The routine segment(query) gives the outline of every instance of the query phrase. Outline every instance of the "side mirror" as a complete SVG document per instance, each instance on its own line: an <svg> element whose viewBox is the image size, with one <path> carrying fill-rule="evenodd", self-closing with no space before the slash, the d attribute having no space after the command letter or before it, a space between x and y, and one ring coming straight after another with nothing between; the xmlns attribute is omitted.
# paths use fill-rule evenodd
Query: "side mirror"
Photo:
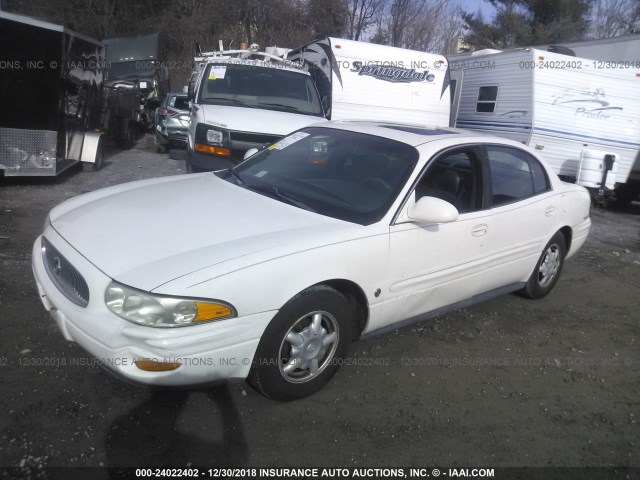
<svg viewBox="0 0 640 480"><path fill-rule="evenodd" d="M259 150L256 148L252 148L248 150L247 150L244 155L243 158L245 160L257 153L258 153Z"/></svg>
<svg viewBox="0 0 640 480"><path fill-rule="evenodd" d="M189 100L193 100L195 99L195 95L196 89L195 81L191 80L188 85L188 89L187 92Z"/></svg>
<svg viewBox="0 0 640 480"><path fill-rule="evenodd" d="M457 220L459 213L455 206L450 203L435 197L423 196L415 203L408 206L408 216L409 220L413 221L429 223L449 223Z"/></svg>

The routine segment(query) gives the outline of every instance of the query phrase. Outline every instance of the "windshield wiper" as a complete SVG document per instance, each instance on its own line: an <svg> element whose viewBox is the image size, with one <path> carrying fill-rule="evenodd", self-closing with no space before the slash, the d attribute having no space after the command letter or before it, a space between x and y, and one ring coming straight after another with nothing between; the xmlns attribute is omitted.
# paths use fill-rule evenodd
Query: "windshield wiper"
<svg viewBox="0 0 640 480"><path fill-rule="evenodd" d="M255 106L251 105L248 104L240 100L221 97L205 97L204 100L207 101L219 101L232 103L242 105L251 108L255 108Z"/></svg>
<svg viewBox="0 0 640 480"><path fill-rule="evenodd" d="M246 188L253 190L260 193L264 193L274 198L281 200L289 204L303 209L309 211L314 212L316 211L305 203L298 197L287 192L283 192L276 186L267 185L245 184Z"/></svg>
<svg viewBox="0 0 640 480"><path fill-rule="evenodd" d="M270 106L282 108L298 112L302 111L302 110L296 107L289 105L282 104L276 103L267 103L259 102L258 105L265 106Z"/></svg>
<svg viewBox="0 0 640 480"><path fill-rule="evenodd" d="M241 186L245 186L246 185L244 181L242 179L236 171L235 173L234 167L231 167L225 171L226 175L228 176L232 176L236 181L237 185Z"/></svg>

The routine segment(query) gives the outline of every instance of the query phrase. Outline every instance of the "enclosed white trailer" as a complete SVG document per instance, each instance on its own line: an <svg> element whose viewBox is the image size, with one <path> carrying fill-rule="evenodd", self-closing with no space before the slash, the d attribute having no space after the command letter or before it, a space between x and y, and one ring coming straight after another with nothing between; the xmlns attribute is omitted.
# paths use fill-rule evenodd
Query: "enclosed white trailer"
<svg viewBox="0 0 640 480"><path fill-rule="evenodd" d="M304 62L308 67L324 103L328 118L333 120L346 119L358 119L444 126L449 124L450 103L448 65L445 56L331 37L327 37L290 51L287 60Z"/></svg>
<svg viewBox="0 0 640 480"><path fill-rule="evenodd" d="M450 65L452 81L452 126L480 131L517 140L543 152L545 157L559 175L599 191L605 188L601 181L607 171L606 187L619 189L628 181L640 148L640 68L612 64L533 49L519 49L510 51L473 56L452 61Z"/></svg>

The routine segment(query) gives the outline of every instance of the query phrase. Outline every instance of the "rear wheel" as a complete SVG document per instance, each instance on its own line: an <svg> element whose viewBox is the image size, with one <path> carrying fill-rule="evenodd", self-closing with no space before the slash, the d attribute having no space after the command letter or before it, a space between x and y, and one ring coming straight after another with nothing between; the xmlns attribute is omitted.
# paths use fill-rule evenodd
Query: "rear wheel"
<svg viewBox="0 0 640 480"><path fill-rule="evenodd" d="M533 272L526 285L519 293L527 298L536 299L546 296L554 287L560 275L566 254L566 243L564 235L558 231L548 243L543 251Z"/></svg>
<svg viewBox="0 0 640 480"><path fill-rule="evenodd" d="M266 396L278 400L291 400L307 396L320 390L333 376L339 367L340 361L346 355L351 331L352 311L345 297L330 287L320 285L309 288L297 295L286 304L274 318L265 331L259 344L248 380L256 389Z"/></svg>

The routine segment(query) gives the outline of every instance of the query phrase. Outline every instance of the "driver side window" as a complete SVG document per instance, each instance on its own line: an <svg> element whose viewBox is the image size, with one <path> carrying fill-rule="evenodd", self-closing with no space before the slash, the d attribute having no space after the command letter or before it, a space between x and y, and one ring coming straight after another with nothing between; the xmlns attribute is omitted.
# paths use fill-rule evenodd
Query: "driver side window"
<svg viewBox="0 0 640 480"><path fill-rule="evenodd" d="M448 202L455 206L461 214L481 209L482 199L481 184L480 180L481 170L479 158L474 149L464 149L445 154L430 163L415 189L415 201L424 196L429 196L439 198Z"/></svg>

